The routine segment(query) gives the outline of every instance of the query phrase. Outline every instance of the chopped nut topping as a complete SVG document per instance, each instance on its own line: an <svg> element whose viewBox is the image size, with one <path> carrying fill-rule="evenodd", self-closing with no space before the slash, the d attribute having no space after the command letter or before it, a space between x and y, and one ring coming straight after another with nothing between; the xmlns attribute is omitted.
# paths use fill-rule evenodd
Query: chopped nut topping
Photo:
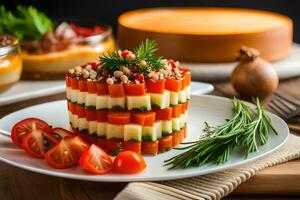
<svg viewBox="0 0 300 200"><path fill-rule="evenodd" d="M135 60L136 59L136 55L132 53L130 53L126 56L126 60L130 62Z"/></svg>
<svg viewBox="0 0 300 200"><path fill-rule="evenodd" d="M140 63L141 68L142 67L146 67L147 63L145 60L141 60Z"/></svg>
<svg viewBox="0 0 300 200"><path fill-rule="evenodd" d="M83 69L82 72L83 78L85 78L86 79L90 77L90 73L85 69Z"/></svg>
<svg viewBox="0 0 300 200"><path fill-rule="evenodd" d="M108 85L113 85L114 84L114 80L112 78L108 78L107 77L106 82Z"/></svg>
<svg viewBox="0 0 300 200"><path fill-rule="evenodd" d="M115 71L114 74L115 79L116 78L120 78L121 76L122 74L123 76L123 72L121 71Z"/></svg>
<svg viewBox="0 0 300 200"><path fill-rule="evenodd" d="M120 78L123 83L127 83L128 81L128 77L125 75L121 75Z"/></svg>

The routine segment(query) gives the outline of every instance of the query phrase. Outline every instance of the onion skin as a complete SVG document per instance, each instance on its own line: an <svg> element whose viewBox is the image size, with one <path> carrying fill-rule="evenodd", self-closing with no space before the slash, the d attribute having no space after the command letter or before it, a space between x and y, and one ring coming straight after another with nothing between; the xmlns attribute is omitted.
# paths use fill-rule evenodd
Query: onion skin
<svg viewBox="0 0 300 200"><path fill-rule="evenodd" d="M246 97L265 97L269 95L275 91L278 86L279 80L278 76L275 70L270 63L264 60L259 57L257 57L250 61L242 61L234 70L231 75L231 82L234 88L241 96Z"/></svg>

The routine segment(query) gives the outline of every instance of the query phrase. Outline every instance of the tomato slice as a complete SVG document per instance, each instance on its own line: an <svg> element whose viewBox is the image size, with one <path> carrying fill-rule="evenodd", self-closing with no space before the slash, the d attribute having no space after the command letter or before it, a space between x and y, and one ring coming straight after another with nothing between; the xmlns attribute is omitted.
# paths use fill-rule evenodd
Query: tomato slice
<svg viewBox="0 0 300 200"><path fill-rule="evenodd" d="M87 109L85 110L86 114L87 121L93 121L97 120L97 111L93 109Z"/></svg>
<svg viewBox="0 0 300 200"><path fill-rule="evenodd" d="M77 137L69 138L65 138L61 140L58 144L45 153L45 158L47 162L51 167L59 169L68 168L76 165L78 162L81 155L88 146L89 145L80 138L81 137L75 136Z"/></svg>
<svg viewBox="0 0 300 200"><path fill-rule="evenodd" d="M108 172L112 169L112 160L108 154L95 144L92 144L89 148L84 151L79 160L79 163L82 168L94 174L104 174Z"/></svg>
<svg viewBox="0 0 300 200"><path fill-rule="evenodd" d="M153 126L154 122L155 122L155 118L156 114L155 112L132 112L131 115L131 121L132 123L146 126Z"/></svg>
<svg viewBox="0 0 300 200"><path fill-rule="evenodd" d="M142 142L142 150L143 154L156 155L158 151L159 141L148 141L146 142Z"/></svg>
<svg viewBox="0 0 300 200"><path fill-rule="evenodd" d="M135 152L131 151L123 151L118 154L114 160L113 165L114 169L118 172L123 173L130 174L142 172L147 166L145 161L143 157L139 154Z"/></svg>
<svg viewBox="0 0 300 200"><path fill-rule="evenodd" d="M51 131L51 135L55 138L60 141L61 140L64 138L70 137L74 137L74 133L65 129L61 128L53 128Z"/></svg>
<svg viewBox="0 0 300 200"><path fill-rule="evenodd" d="M124 111L110 111L108 114L108 122L112 124L128 124L130 121L130 112Z"/></svg>
<svg viewBox="0 0 300 200"><path fill-rule="evenodd" d="M72 89L78 89L79 88L78 81L76 77L70 77L70 85Z"/></svg>
<svg viewBox="0 0 300 200"><path fill-rule="evenodd" d="M139 154L141 154L141 149L142 143L140 142L124 141L123 144L123 150L128 150L133 151Z"/></svg>
<svg viewBox="0 0 300 200"><path fill-rule="evenodd" d="M56 144L60 141L59 140L55 138L50 134L40 129L33 128L33 130L27 135L25 137L22 144L24 150L29 154L33 156L38 158L42 158L44 157L44 153L54 146Z"/></svg>
<svg viewBox="0 0 300 200"><path fill-rule="evenodd" d="M176 92L180 91L182 88L182 81L180 80L168 78L166 78L165 84L165 88L168 90Z"/></svg>
<svg viewBox="0 0 300 200"><path fill-rule="evenodd" d="M147 92L152 93L158 93L162 94L164 92L165 86L165 80L159 80L155 81L151 79L147 79L145 82L146 84Z"/></svg>
<svg viewBox="0 0 300 200"><path fill-rule="evenodd" d="M112 84L114 85L109 85L108 87L109 93L111 97L124 97L125 95L124 91L123 84Z"/></svg>
<svg viewBox="0 0 300 200"><path fill-rule="evenodd" d="M81 92L85 92L89 90L87 88L87 84L86 80L79 80L78 83L78 87Z"/></svg>
<svg viewBox="0 0 300 200"><path fill-rule="evenodd" d="M68 101L68 105L69 111L73 114L77 114L77 104L69 102Z"/></svg>
<svg viewBox="0 0 300 200"><path fill-rule="evenodd" d="M98 122L102 122L107 121L107 119L108 111L106 110L97 110L96 113L96 118Z"/></svg>
<svg viewBox="0 0 300 200"><path fill-rule="evenodd" d="M97 82L95 81L87 81L87 89L88 93L97 93Z"/></svg>
<svg viewBox="0 0 300 200"><path fill-rule="evenodd" d="M155 118L158 120L168 120L172 119L172 109L171 107L167 107L169 108L161 109L153 108L152 111L154 111L156 114Z"/></svg>
<svg viewBox="0 0 300 200"><path fill-rule="evenodd" d="M122 85L124 86L124 91L126 95L131 96L141 96L146 95L145 83L136 84L132 83L130 83Z"/></svg>
<svg viewBox="0 0 300 200"><path fill-rule="evenodd" d="M105 95L109 94L108 85L107 84L102 82L98 82L97 85L97 94L100 95Z"/></svg>
<svg viewBox="0 0 300 200"><path fill-rule="evenodd" d="M164 152L169 150L172 149L173 145L173 136L171 135L167 135L169 136L165 136L159 139L159 150L160 152Z"/></svg>
<svg viewBox="0 0 300 200"><path fill-rule="evenodd" d="M173 118L177 118L180 117L181 111L181 106L179 103L178 105L172 106L172 116Z"/></svg>
<svg viewBox="0 0 300 200"><path fill-rule="evenodd" d="M35 118L28 118L23 120L22 120L17 123L12 127L11 134L11 138L14 144L15 144L20 147L22 147L23 139L24 141L25 136L32 132L33 129L38 129L48 132L50 131L50 127L45 121Z"/></svg>

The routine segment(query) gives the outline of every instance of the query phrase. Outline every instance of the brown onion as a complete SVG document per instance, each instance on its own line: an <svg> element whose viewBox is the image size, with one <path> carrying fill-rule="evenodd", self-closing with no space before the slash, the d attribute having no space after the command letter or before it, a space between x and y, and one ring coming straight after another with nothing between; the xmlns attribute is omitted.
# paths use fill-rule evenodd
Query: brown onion
<svg viewBox="0 0 300 200"><path fill-rule="evenodd" d="M240 50L240 56L239 58L240 62L234 70L231 75L231 82L234 88L241 96L248 97L264 97L274 92L278 86L279 79L277 74L275 70L270 63L266 61L259 57L259 52L254 49L246 47L242 47Z"/></svg>

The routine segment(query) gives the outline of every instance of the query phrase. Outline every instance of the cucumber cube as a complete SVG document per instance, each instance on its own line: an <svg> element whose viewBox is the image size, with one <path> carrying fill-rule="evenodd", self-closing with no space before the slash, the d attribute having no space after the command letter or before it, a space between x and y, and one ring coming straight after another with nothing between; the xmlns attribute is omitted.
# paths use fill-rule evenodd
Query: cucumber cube
<svg viewBox="0 0 300 200"><path fill-rule="evenodd" d="M172 121L172 126L173 132L176 131L180 131L180 117L178 118L173 118Z"/></svg>
<svg viewBox="0 0 300 200"><path fill-rule="evenodd" d="M107 125L106 132L107 139L123 139L124 135L124 125L117 125L108 123Z"/></svg>
<svg viewBox="0 0 300 200"><path fill-rule="evenodd" d="M180 128L183 128L185 125L185 114L181 114L180 117Z"/></svg>
<svg viewBox="0 0 300 200"><path fill-rule="evenodd" d="M99 110L104 109L108 109L109 101L109 95L97 95L96 100L96 109Z"/></svg>
<svg viewBox="0 0 300 200"><path fill-rule="evenodd" d="M112 97L109 97L108 104L108 108L111 109L116 110L121 109L119 110L125 109L125 97L120 97L116 98Z"/></svg>
<svg viewBox="0 0 300 200"><path fill-rule="evenodd" d="M107 129L106 131L107 127L107 122L97 122L97 136L101 137L105 137L106 135Z"/></svg>
<svg viewBox="0 0 300 200"><path fill-rule="evenodd" d="M189 100L191 96L190 91L190 86L187 86L185 90L186 90L186 96L188 100Z"/></svg>
<svg viewBox="0 0 300 200"><path fill-rule="evenodd" d="M88 130L89 126L88 128L88 122L86 118L79 118L78 121L78 127L79 131Z"/></svg>
<svg viewBox="0 0 300 200"><path fill-rule="evenodd" d="M173 105L178 105L179 99L179 93L177 92L170 91L170 105L175 106Z"/></svg>
<svg viewBox="0 0 300 200"><path fill-rule="evenodd" d="M77 104L81 105L85 105L86 98L87 92L84 92L78 91L77 96Z"/></svg>
<svg viewBox="0 0 300 200"><path fill-rule="evenodd" d="M86 97L85 106L89 108L96 108L96 97L97 95L93 93L87 93Z"/></svg>
<svg viewBox="0 0 300 200"><path fill-rule="evenodd" d="M142 139L142 126L134 124L127 124L125 125L124 126L124 141L141 141Z"/></svg>
<svg viewBox="0 0 300 200"><path fill-rule="evenodd" d="M67 100L71 101L71 90L73 90L69 87L66 87L66 96Z"/></svg>
<svg viewBox="0 0 300 200"><path fill-rule="evenodd" d="M70 89L70 98L71 102L76 103L77 101L77 93L80 91L77 89Z"/></svg>
<svg viewBox="0 0 300 200"><path fill-rule="evenodd" d="M185 90L181 90L179 93L179 97L178 102L181 103L185 103L187 99L186 96L186 90L184 89Z"/></svg>
<svg viewBox="0 0 300 200"><path fill-rule="evenodd" d="M163 136L171 134L173 132L172 127L172 120L163 120L161 121L162 127L162 134Z"/></svg>
<svg viewBox="0 0 300 200"><path fill-rule="evenodd" d="M127 107L128 110L136 110L147 111L151 110L151 102L150 95L146 95L142 96L128 96L126 97Z"/></svg>
<svg viewBox="0 0 300 200"><path fill-rule="evenodd" d="M78 128L78 124L79 118L78 120L78 115L73 115L75 114L72 115L73 117L72 116L73 120L72 124L73 128L77 129Z"/></svg>
<svg viewBox="0 0 300 200"><path fill-rule="evenodd" d="M97 132L97 121L88 121L88 130L90 135L95 135Z"/></svg>
<svg viewBox="0 0 300 200"><path fill-rule="evenodd" d="M147 93L149 94L151 99L151 103L152 107L154 107L162 109L169 107L170 103L170 92L167 90L165 90L163 94L151 93Z"/></svg>

